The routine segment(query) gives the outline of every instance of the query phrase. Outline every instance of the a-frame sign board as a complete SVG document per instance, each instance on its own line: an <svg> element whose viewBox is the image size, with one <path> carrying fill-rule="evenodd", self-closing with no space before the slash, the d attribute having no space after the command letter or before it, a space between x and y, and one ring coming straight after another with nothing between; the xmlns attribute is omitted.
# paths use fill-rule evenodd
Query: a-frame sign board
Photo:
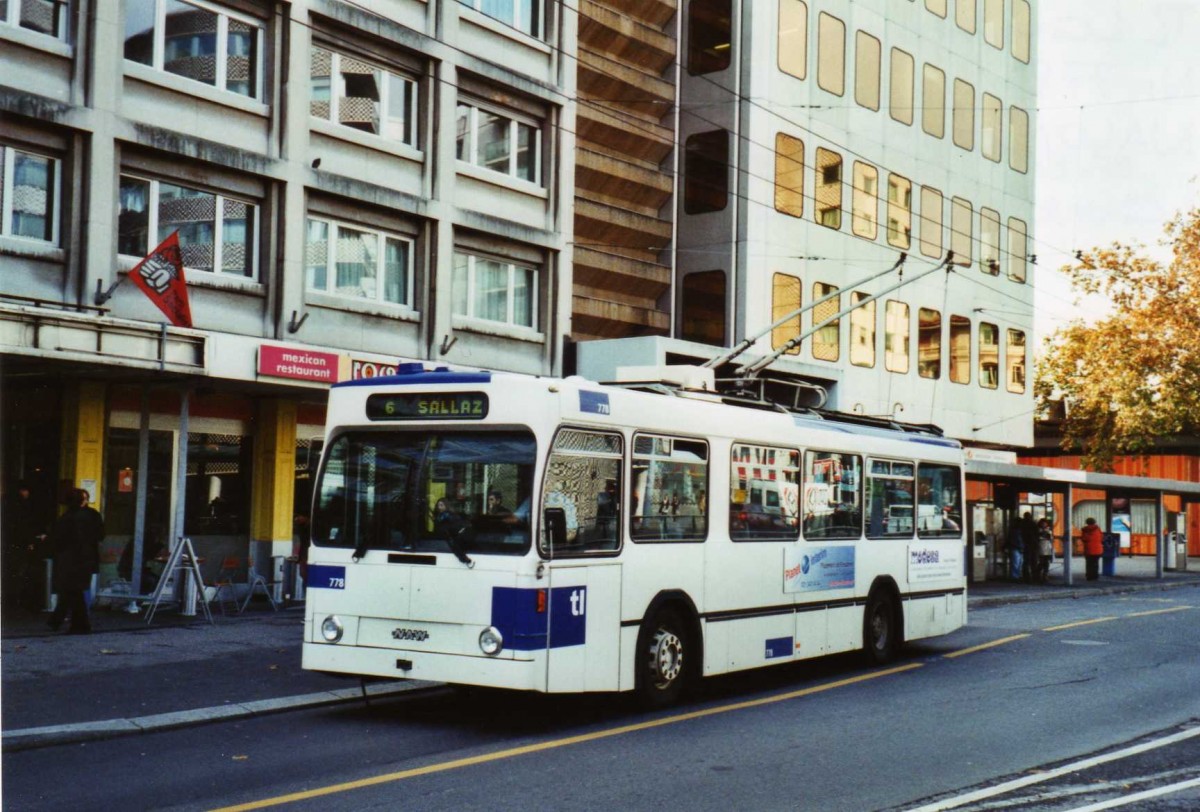
<svg viewBox="0 0 1200 812"><path fill-rule="evenodd" d="M155 590L151 596L146 621L149 624L163 599L163 593L169 581L174 583L174 599L180 603L182 609L186 578L191 579L199 602L208 621L214 623L205 595L204 584L190 538L183 537L171 552Z"/></svg>

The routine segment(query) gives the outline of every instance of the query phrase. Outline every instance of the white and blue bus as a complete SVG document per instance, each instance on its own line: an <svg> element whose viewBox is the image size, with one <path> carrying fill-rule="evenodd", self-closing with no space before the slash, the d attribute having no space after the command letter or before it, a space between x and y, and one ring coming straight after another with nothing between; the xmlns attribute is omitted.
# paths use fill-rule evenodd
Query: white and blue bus
<svg viewBox="0 0 1200 812"><path fill-rule="evenodd" d="M414 367L394 376L339 384L331 390L327 432L312 516L303 666L318 671L547 692L637 691L648 705L665 705L701 677L860 649L882 663L905 641L949 633L966 623L962 448L933 429L795 409L683 387L629 387L491 373Z"/></svg>

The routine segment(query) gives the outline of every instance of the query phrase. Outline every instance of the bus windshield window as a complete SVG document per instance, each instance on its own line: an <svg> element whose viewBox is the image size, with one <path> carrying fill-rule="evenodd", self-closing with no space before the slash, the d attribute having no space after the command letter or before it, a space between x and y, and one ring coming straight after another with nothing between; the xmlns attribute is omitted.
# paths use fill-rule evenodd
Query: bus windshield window
<svg viewBox="0 0 1200 812"><path fill-rule="evenodd" d="M528 549L530 538L530 504L536 445L532 434L512 432L500 433L347 432L333 439L318 483L311 538L315 546L351 548L360 553L370 550L520 554Z"/></svg>
<svg viewBox="0 0 1200 812"><path fill-rule="evenodd" d="M926 464L918 466L917 491L917 528L919 537L960 536L962 525L961 476L958 466Z"/></svg>
<svg viewBox="0 0 1200 812"><path fill-rule="evenodd" d="M861 456L817 451L805 452L805 462L803 488L803 533L807 540L860 538L863 515L861 493Z"/></svg>
<svg viewBox="0 0 1200 812"><path fill-rule="evenodd" d="M707 444L702 441L638 434L634 439L632 463L632 517L631 536L637 541L703 541L707 534Z"/></svg>

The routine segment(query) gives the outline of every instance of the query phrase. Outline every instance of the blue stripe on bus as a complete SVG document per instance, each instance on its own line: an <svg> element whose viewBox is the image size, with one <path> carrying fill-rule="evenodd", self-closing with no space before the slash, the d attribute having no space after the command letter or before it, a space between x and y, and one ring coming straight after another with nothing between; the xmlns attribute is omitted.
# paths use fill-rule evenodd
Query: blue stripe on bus
<svg viewBox="0 0 1200 812"><path fill-rule="evenodd" d="M360 379L340 382L332 385L336 388L367 386L388 386L419 385L423 386L445 384L484 384L492 382L492 374L488 372L454 372L448 371L430 371Z"/></svg>
<svg viewBox="0 0 1200 812"><path fill-rule="evenodd" d="M525 589L493 586L491 623L503 636L505 648L517 651L527 651L581 645L586 642L586 586L576 586L550 589ZM539 593L548 593L548 611L537 612Z"/></svg>

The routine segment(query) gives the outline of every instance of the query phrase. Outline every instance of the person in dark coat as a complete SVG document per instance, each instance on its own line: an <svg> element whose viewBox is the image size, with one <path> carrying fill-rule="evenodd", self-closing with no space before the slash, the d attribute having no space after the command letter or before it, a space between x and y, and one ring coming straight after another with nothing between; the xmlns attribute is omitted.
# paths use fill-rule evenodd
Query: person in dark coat
<svg viewBox="0 0 1200 812"><path fill-rule="evenodd" d="M20 605L37 610L37 567L39 563L40 549L46 538L43 527L39 527L29 486L24 480L18 480L4 501L2 516L3 554L3 588L1 593L5 607L11 609Z"/></svg>
<svg viewBox="0 0 1200 812"><path fill-rule="evenodd" d="M56 522L51 535L51 544L54 558L53 585L58 597L57 605L48 625L57 632L66 616L70 615L69 633L84 634L92 632L84 594L91 584L91 575L99 571L99 546L105 535L103 521L99 512L88 506L89 493L82 489L71 489L66 496L67 511Z"/></svg>
<svg viewBox="0 0 1200 812"><path fill-rule="evenodd" d="M1027 511L1022 515L1019 524L1019 531L1023 555L1022 580L1033 584L1039 556L1038 530L1037 525L1032 516L1031 512Z"/></svg>

